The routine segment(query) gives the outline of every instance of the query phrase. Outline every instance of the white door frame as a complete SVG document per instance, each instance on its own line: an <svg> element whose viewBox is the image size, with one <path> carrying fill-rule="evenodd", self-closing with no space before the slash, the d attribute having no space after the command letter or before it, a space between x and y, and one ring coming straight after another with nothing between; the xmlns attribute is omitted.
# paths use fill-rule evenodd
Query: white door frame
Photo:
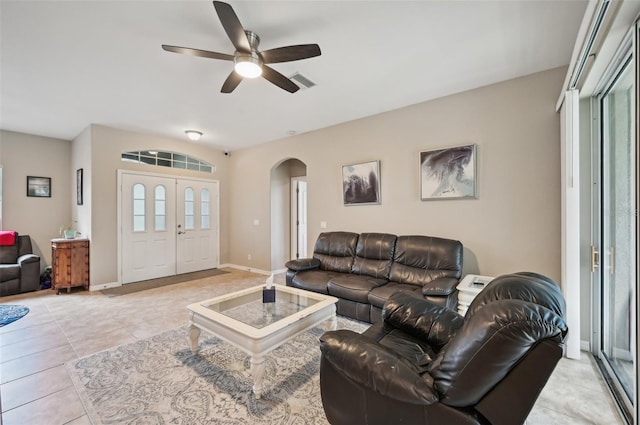
<svg viewBox="0 0 640 425"><path fill-rule="evenodd" d="M292 177L290 186L291 188L291 199L290 204L291 208L290 223L290 246L289 255L290 259L296 259L296 255L300 255L300 258L305 258L307 255L307 247L305 243L304 246L300 246L300 242L299 227L301 223L299 223L299 210L298 206L299 200L299 182L306 182L306 176L302 176L300 177ZM305 227L304 232L306 235L307 231L306 227L307 224L305 219L303 223Z"/></svg>
<svg viewBox="0 0 640 425"><path fill-rule="evenodd" d="M220 211L219 192L220 184L219 180L193 177L187 177L176 175L157 173L133 171L134 170L117 169L117 201L116 205L117 209L117 257L118 271L117 269L118 282L121 286L123 281L122 275L123 271L122 234L122 179L123 174L139 175L143 176L154 177L171 178L176 180L189 180L209 182L213 182L217 183L218 193L211 195L217 197L215 216L215 220L216 234L214 235L215 241L215 247L217 254L217 266L219 266L220 244Z"/></svg>

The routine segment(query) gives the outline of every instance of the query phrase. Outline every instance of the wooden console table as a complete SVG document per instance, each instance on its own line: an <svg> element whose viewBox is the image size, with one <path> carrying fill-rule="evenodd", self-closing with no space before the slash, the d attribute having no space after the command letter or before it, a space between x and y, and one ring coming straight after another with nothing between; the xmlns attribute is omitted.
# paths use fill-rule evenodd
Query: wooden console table
<svg viewBox="0 0 640 425"><path fill-rule="evenodd" d="M54 239L51 241L52 257L52 287L58 295L61 289L66 288L68 294L72 287L82 286L89 291L89 239Z"/></svg>

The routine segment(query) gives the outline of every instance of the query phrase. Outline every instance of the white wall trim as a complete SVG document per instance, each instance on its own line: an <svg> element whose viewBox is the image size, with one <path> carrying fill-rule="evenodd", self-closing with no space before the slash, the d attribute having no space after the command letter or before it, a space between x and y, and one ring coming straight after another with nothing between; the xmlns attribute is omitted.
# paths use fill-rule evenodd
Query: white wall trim
<svg viewBox="0 0 640 425"><path fill-rule="evenodd" d="M247 271L268 276L275 272L254 268L239 265L227 263L225 264L221 264L220 263L219 268L235 268L235 269Z"/></svg>
<svg viewBox="0 0 640 425"><path fill-rule="evenodd" d="M567 358L580 359L580 353L580 239L579 146L579 90L570 90L565 93L565 101L562 106L561 112L561 286L566 302L566 320L569 330L566 345L566 354Z"/></svg>
<svg viewBox="0 0 640 425"><path fill-rule="evenodd" d="M123 286L120 282L108 282L110 283L96 284L90 284L90 286L89 290L92 291L99 291L111 288Z"/></svg>

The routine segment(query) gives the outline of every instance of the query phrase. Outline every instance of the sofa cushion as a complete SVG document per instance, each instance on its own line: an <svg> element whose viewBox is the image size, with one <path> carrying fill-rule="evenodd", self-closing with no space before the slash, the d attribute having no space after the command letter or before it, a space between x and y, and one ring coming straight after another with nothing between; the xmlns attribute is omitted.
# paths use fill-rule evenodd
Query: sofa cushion
<svg viewBox="0 0 640 425"><path fill-rule="evenodd" d="M313 257L320 261L320 268L323 270L350 273L353 264L356 246L359 234L350 232L326 232L319 235L315 245Z"/></svg>
<svg viewBox="0 0 640 425"><path fill-rule="evenodd" d="M356 254L352 270L353 273L387 279L389 275L397 237L396 235L380 233L362 233L358 239L356 250Z"/></svg>
<svg viewBox="0 0 640 425"><path fill-rule="evenodd" d="M386 284L372 289L368 296L368 301L371 305L382 308L391 295L397 292L407 292L422 296L422 289L416 285L408 284L403 284L395 282L390 282Z"/></svg>
<svg viewBox="0 0 640 425"><path fill-rule="evenodd" d="M21 271L21 267L17 264L0 264L0 282L4 282L16 279L20 279Z"/></svg>
<svg viewBox="0 0 640 425"><path fill-rule="evenodd" d="M333 296L349 300L369 304L368 295L371 290L386 283L386 279L373 277L365 275L343 274L332 277L327 286L328 293Z"/></svg>
<svg viewBox="0 0 640 425"><path fill-rule="evenodd" d="M306 271L298 272L292 279L293 286L302 289L325 294L328 294L327 287L328 282L330 281L332 277L336 276L336 272L329 272L321 270L308 270Z"/></svg>
<svg viewBox="0 0 640 425"><path fill-rule="evenodd" d="M393 261L391 268L389 280L400 283L410 284L422 286L437 278L444 277L451 277L460 278L462 269L462 258L463 252L462 245L459 241L426 236L398 236Z"/></svg>

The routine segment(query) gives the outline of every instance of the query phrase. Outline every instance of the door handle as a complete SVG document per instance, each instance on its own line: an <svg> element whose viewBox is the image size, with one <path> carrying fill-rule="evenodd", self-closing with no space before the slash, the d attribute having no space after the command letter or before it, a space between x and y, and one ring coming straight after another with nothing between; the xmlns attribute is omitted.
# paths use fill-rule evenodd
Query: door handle
<svg viewBox="0 0 640 425"><path fill-rule="evenodd" d="M599 266L599 253L595 246L591 246L591 271L592 273L596 271L596 270Z"/></svg>
<svg viewBox="0 0 640 425"><path fill-rule="evenodd" d="M184 231L178 231L177 234L179 235L187 233Z"/></svg>

